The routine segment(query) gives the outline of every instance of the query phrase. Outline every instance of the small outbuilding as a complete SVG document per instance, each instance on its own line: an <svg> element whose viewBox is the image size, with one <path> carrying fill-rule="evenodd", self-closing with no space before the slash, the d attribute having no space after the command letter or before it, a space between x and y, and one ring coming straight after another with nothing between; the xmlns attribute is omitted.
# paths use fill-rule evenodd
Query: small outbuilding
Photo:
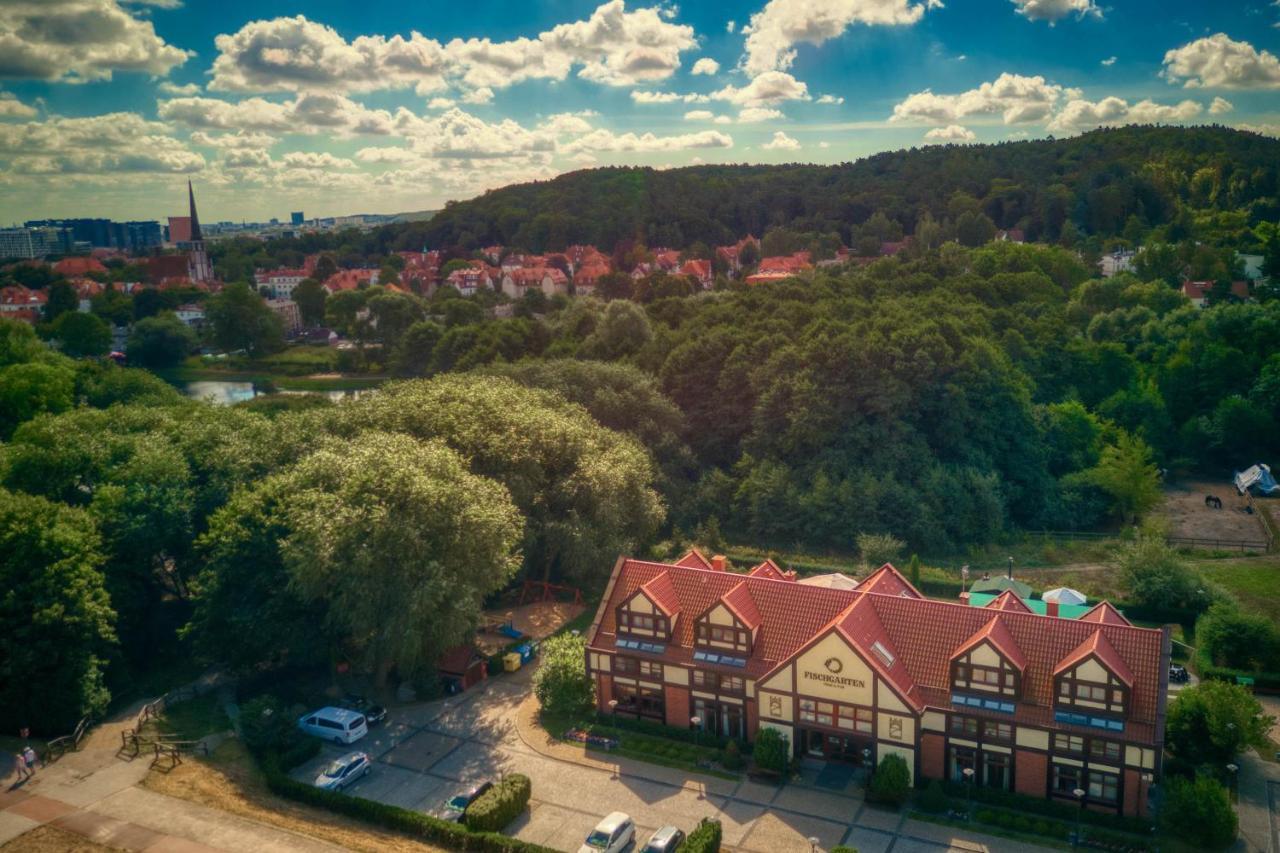
<svg viewBox="0 0 1280 853"><path fill-rule="evenodd" d="M487 678L487 659L472 645L460 645L446 651L438 662L437 671L448 692L455 693L464 691L481 682Z"/></svg>

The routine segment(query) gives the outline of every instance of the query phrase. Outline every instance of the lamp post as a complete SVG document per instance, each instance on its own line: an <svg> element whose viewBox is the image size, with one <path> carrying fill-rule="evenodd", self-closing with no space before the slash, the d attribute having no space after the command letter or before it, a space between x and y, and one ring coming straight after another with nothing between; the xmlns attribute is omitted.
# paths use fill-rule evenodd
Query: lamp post
<svg viewBox="0 0 1280 853"><path fill-rule="evenodd" d="M1008 558L1008 570L1007 577L1011 580L1013 576L1014 558L1010 555Z"/></svg>
<svg viewBox="0 0 1280 853"><path fill-rule="evenodd" d="M812 836L807 839L810 846L810 853L819 853L820 838Z"/></svg>
<svg viewBox="0 0 1280 853"><path fill-rule="evenodd" d="M695 733L695 745L700 748L700 733L703 720L700 716L696 715L690 717L690 724L694 727Z"/></svg>
<svg viewBox="0 0 1280 853"><path fill-rule="evenodd" d="M1071 792L1077 799L1079 803L1079 809L1077 813L1076 826L1072 841L1072 846L1073 850L1077 848L1080 842L1082 816L1084 805L1085 790L1080 788L1076 788Z"/></svg>
<svg viewBox="0 0 1280 853"><path fill-rule="evenodd" d="M972 820L972 795L975 770L971 767L965 767L962 771L967 783L966 819Z"/></svg>
<svg viewBox="0 0 1280 853"><path fill-rule="evenodd" d="M618 699L610 699L607 704L611 712L611 723L616 726L616 710L619 704Z"/></svg>
<svg viewBox="0 0 1280 853"><path fill-rule="evenodd" d="M1238 800L1237 787L1237 776L1239 769L1238 765L1230 762L1226 767L1230 774L1230 794Z"/></svg>

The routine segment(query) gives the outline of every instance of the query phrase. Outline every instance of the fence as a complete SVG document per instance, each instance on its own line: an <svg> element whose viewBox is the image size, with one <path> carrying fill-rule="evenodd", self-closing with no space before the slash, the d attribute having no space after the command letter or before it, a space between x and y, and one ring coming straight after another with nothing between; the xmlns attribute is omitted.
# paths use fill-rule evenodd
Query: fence
<svg viewBox="0 0 1280 853"><path fill-rule="evenodd" d="M91 721L89 717L84 717L79 722L71 734L52 739L46 745L44 760L46 764L55 761L67 752L78 750L81 742L86 734Z"/></svg>
<svg viewBox="0 0 1280 853"><path fill-rule="evenodd" d="M1265 538L1257 540L1246 540L1176 536L1172 535L1164 537L1170 545L1222 550L1255 551L1269 552L1273 546L1273 538L1264 521ZM1117 538L1116 534L1084 531L1042 531L1039 535L1051 539L1097 541Z"/></svg>
<svg viewBox="0 0 1280 853"><path fill-rule="evenodd" d="M144 705L138 714L133 727L121 731L121 746L119 754L127 754L133 757L138 756L146 743L155 747L155 757L151 765L155 767L162 757L162 750L169 747L180 748L184 745L198 744L198 741L167 741L157 738L143 741L142 728L147 722L162 716L170 705L191 700L200 695L200 691L194 686L186 686L172 690L155 700ZM170 768L181 762L174 753Z"/></svg>

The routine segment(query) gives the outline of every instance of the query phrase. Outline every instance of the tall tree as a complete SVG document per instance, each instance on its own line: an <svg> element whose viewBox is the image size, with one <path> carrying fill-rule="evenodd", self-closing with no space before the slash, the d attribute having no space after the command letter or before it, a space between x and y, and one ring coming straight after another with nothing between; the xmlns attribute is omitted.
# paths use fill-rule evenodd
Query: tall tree
<svg viewBox="0 0 1280 853"><path fill-rule="evenodd" d="M241 282L227 285L222 291L210 298L206 311L212 330L213 339L218 346L227 351L244 351L251 357L257 357L279 351L284 346L282 322L276 314L248 284Z"/></svg>
<svg viewBox="0 0 1280 853"><path fill-rule="evenodd" d="M314 278L308 278L300 282L294 290L292 295L294 300L298 305L302 321L306 326L320 326L325 320L325 304L328 294L319 281Z"/></svg>
<svg viewBox="0 0 1280 853"><path fill-rule="evenodd" d="M102 356L109 352L112 341L111 327L104 321L93 314L76 311L60 314L51 326L54 337L59 343L62 352L69 356L77 358Z"/></svg>
<svg viewBox="0 0 1280 853"><path fill-rule="evenodd" d="M179 364L195 349L197 338L195 332L170 311L146 318L135 323L128 338L126 351L130 360L148 368L166 368Z"/></svg>

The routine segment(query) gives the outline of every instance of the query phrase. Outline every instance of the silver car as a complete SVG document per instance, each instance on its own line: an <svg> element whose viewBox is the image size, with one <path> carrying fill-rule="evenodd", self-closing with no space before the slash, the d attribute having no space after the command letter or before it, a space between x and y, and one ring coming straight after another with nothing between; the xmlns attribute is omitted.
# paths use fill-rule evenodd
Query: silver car
<svg viewBox="0 0 1280 853"><path fill-rule="evenodd" d="M343 789L358 779L368 775L371 769L371 761L368 755L362 752L353 752L330 763L315 780L314 784L317 788L336 791Z"/></svg>

